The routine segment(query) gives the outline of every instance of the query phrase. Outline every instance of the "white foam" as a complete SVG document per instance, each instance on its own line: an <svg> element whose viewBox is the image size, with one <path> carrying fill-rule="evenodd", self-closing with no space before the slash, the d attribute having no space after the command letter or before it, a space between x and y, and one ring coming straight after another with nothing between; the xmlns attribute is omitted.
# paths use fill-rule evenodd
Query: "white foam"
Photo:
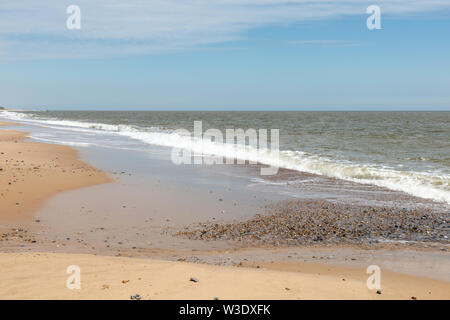
<svg viewBox="0 0 450 320"><path fill-rule="evenodd" d="M402 191L418 197L436 200L450 203L450 176L431 172L420 172L396 170L385 166L352 163L347 161L339 161L308 154L301 151L286 150L280 151L279 156L265 150L258 150L240 145L222 144L201 140L196 140L188 136L183 136L179 134L159 131L151 131L147 128L139 128L130 126L52 119L35 118L23 113L3 111L0 115L8 119L26 123L29 122L59 129L98 133L107 133L138 140L147 144L184 149L194 152L257 162L268 165L331 177L359 183L375 185L393 190Z"/></svg>
<svg viewBox="0 0 450 320"><path fill-rule="evenodd" d="M79 147L87 147L95 145L91 143L79 142L67 141L63 140L49 139L41 137L35 135L34 134L33 139L46 142L48 143L64 145Z"/></svg>

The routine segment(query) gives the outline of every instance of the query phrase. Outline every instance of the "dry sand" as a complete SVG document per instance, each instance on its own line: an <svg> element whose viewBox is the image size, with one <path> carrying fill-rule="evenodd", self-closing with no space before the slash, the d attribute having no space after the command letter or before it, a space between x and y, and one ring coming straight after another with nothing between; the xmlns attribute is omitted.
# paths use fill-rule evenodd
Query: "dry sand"
<svg viewBox="0 0 450 320"><path fill-rule="evenodd" d="M145 299L245 299L410 299L414 297L421 299L450 299L450 283L441 281L386 272L382 273L382 295L367 289L365 270L304 263L287 264L277 263L269 265L260 264L261 268L231 267L131 258L59 253L0 253L0 299L129 299L131 294L139 294ZM69 147L31 142L25 142L26 133L12 130L0 130L0 224L17 223L32 219L32 213L50 197L60 192L112 181L107 174L97 170L79 159L75 150ZM66 286L67 275L66 270L69 265L78 265L81 269L81 290L69 290ZM191 277L197 278L200 282L189 281Z"/></svg>
<svg viewBox="0 0 450 320"><path fill-rule="evenodd" d="M364 270L340 268L338 272L324 271L331 268L319 265L311 266L302 273L302 265L292 266L284 266L285 271L250 268L216 266L133 258L111 257L76 254L22 253L4 254L0 253L0 299L130 299L131 294L139 294L144 299L218 299L409 299L413 296L419 299L450 299L450 284L434 280L383 272L381 294L377 294L374 290L368 290L366 286L366 275ZM78 265L81 271L81 289L67 289L66 282L69 276L66 272L69 265ZM191 277L199 280L199 282L190 281Z"/></svg>

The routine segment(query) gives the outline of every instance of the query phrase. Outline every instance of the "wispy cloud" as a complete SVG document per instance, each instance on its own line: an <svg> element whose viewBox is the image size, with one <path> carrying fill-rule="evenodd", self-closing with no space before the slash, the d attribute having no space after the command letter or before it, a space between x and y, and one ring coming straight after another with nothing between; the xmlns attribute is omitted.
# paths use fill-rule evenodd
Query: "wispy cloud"
<svg viewBox="0 0 450 320"><path fill-rule="evenodd" d="M246 31L268 25L284 25L312 19L324 19L346 15L364 15L367 6L373 4L373 0L347 0L341 1L329 0L190 0L49 0L0 0L0 58L4 60L13 59L24 59L90 57L182 50L242 39ZM380 0L376 3L381 6L383 13L396 15L442 9L450 6L450 0ZM82 29L75 31L66 30L66 8L72 4L80 5L82 12ZM297 45L326 45L330 46L351 45L340 40L300 40Z"/></svg>
<svg viewBox="0 0 450 320"><path fill-rule="evenodd" d="M290 43L290 44L298 46L312 46L331 47L349 47L358 46L359 44L358 42L350 40L293 40L288 42Z"/></svg>

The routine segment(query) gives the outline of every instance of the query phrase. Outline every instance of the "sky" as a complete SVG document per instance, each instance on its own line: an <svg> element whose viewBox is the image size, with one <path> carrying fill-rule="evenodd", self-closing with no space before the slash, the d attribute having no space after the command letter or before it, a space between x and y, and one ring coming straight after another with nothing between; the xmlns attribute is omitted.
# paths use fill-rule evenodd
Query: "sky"
<svg viewBox="0 0 450 320"><path fill-rule="evenodd" d="M450 0L321 0L99 0L0 0L0 105L12 108L94 110L388 110L450 110ZM378 5L381 11L381 29L369 30L365 22L370 15L365 12L369 5ZM70 5L77 5L81 11L81 29L68 30L66 23L70 15L66 11Z"/></svg>

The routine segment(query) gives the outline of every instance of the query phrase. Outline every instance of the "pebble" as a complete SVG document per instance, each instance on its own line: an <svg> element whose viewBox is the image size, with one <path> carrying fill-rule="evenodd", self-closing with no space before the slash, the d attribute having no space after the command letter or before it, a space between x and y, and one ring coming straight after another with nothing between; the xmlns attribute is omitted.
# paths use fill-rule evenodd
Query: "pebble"
<svg viewBox="0 0 450 320"><path fill-rule="evenodd" d="M362 244L371 245L377 243L381 240L404 241L450 243L447 236L450 232L449 219L449 213L416 208L411 209L382 206L364 206L324 201L313 201L298 200L294 201L284 201L270 206L265 214L258 214L247 221L222 224L207 222L188 226L183 230L174 234L196 240L229 240L252 244L279 246L326 244ZM330 255L327 259L333 259Z"/></svg>

